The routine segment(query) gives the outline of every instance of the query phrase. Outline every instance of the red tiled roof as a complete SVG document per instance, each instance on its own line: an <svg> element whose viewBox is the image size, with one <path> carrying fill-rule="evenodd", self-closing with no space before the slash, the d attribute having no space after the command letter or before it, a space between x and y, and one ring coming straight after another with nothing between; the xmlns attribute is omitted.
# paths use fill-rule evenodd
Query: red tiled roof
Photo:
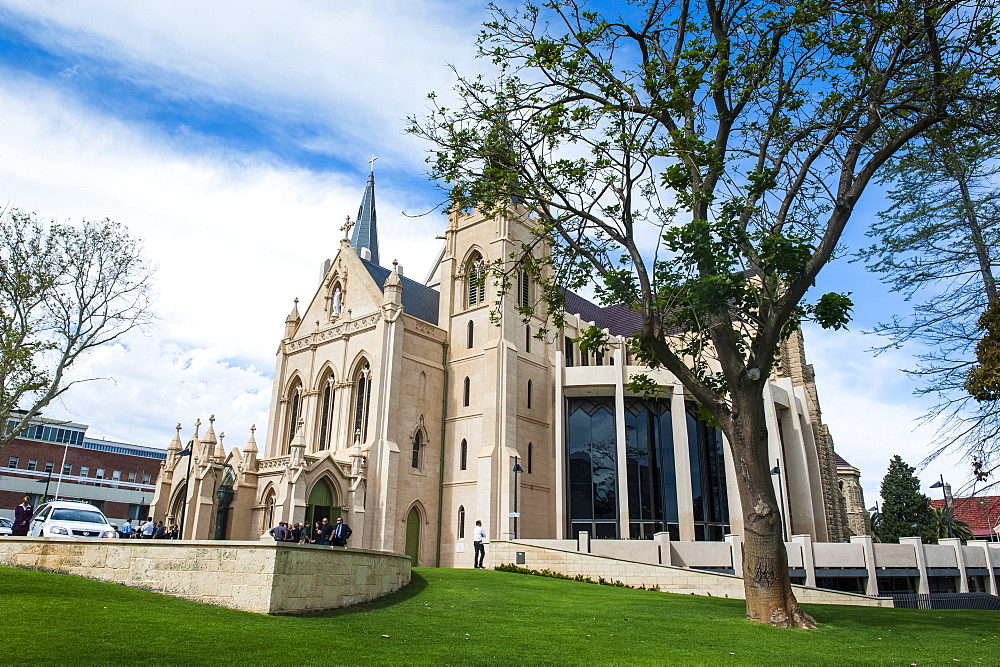
<svg viewBox="0 0 1000 667"><path fill-rule="evenodd" d="M970 526L974 535L981 536L993 536L993 527L1000 523L1000 496L978 496L963 498L957 497L953 499L953 515L955 519L963 521ZM940 508L944 506L944 499L932 499L931 503L933 507Z"/></svg>

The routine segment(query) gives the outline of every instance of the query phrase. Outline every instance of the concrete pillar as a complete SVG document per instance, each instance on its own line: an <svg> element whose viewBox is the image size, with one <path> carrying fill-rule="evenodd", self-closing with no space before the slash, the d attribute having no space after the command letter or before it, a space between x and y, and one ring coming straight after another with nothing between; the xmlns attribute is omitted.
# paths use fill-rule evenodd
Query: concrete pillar
<svg viewBox="0 0 1000 667"><path fill-rule="evenodd" d="M628 491L627 457L625 427L624 387L621 381L616 381L615 386L614 411L616 444L618 511L619 535L620 539L627 539L631 536L629 523L630 513Z"/></svg>
<svg viewBox="0 0 1000 667"><path fill-rule="evenodd" d="M993 565L991 561L990 543L985 541L969 541L968 546L982 549L984 553L984 557L987 569L989 573L988 580L988 592L992 595L998 595L996 580L993 571Z"/></svg>
<svg viewBox="0 0 1000 667"><path fill-rule="evenodd" d="M565 427L565 402L563 396L564 358L562 352L556 350L553 369L554 379L554 394L556 398L554 408L553 435L554 439L553 448L555 467L555 539L567 539L568 532L568 519L567 515L569 499L567 485L567 474L566 463L567 451ZM616 350L615 355L620 358L620 351Z"/></svg>
<svg viewBox="0 0 1000 667"><path fill-rule="evenodd" d="M659 555L658 563L662 565L672 565L671 549L670 542L671 542L669 532L661 532L655 533L652 540L657 544Z"/></svg>
<svg viewBox="0 0 1000 667"><path fill-rule="evenodd" d="M695 541L693 506L693 494L691 486L691 468L686 416L684 389L682 385L674 385L671 403L671 414L674 445L675 467L679 528L679 537L681 541Z"/></svg>
<svg viewBox="0 0 1000 667"><path fill-rule="evenodd" d="M743 554L742 539L739 534L727 534L724 539L729 544L733 569L736 576L743 577Z"/></svg>
<svg viewBox="0 0 1000 667"><path fill-rule="evenodd" d="M969 593L967 570L961 539L959 538L940 538L938 544L950 546L954 549L956 557L956 562L959 573L960 579L958 591L961 593Z"/></svg>
<svg viewBox="0 0 1000 667"><path fill-rule="evenodd" d="M925 594L929 593L929 586L924 545L921 537L900 537L898 543L911 545L915 552L917 566L919 570L919 582L917 594Z"/></svg>
<svg viewBox="0 0 1000 667"><path fill-rule="evenodd" d="M805 569L806 579L805 585L812 587L816 587L816 580L812 537L808 534L799 534L791 536L792 543L796 544L801 548L803 568Z"/></svg>
<svg viewBox="0 0 1000 667"><path fill-rule="evenodd" d="M853 544L861 544L863 549L865 564L868 574L868 579L866 589L866 594L870 596L879 596L877 580L877 573L874 550L874 546L872 537L868 535L851 536L849 541Z"/></svg>

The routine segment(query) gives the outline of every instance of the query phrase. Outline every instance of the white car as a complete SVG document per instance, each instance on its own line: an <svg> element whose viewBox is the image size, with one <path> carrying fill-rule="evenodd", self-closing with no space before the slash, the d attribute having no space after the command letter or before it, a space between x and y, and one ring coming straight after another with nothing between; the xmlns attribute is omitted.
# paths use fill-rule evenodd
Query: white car
<svg viewBox="0 0 1000 667"><path fill-rule="evenodd" d="M118 533L99 509L89 503L55 500L43 504L35 511L29 527L28 537L79 537L102 538L118 538Z"/></svg>
<svg viewBox="0 0 1000 667"><path fill-rule="evenodd" d="M12 534L13 520L5 518L0 518L0 536L7 536Z"/></svg>

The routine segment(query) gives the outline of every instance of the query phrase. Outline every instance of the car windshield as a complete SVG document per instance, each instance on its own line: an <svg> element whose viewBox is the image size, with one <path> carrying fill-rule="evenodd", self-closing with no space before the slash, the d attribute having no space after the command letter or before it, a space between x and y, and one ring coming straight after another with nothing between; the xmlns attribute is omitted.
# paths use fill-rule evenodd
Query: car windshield
<svg viewBox="0 0 1000 667"><path fill-rule="evenodd" d="M0 526L9 528L13 526L13 521L9 519L4 518L0 518Z"/></svg>
<svg viewBox="0 0 1000 667"><path fill-rule="evenodd" d="M95 523L103 524L107 522L99 512L81 509L65 508L58 508L53 510L51 520L56 521L65 521Z"/></svg>

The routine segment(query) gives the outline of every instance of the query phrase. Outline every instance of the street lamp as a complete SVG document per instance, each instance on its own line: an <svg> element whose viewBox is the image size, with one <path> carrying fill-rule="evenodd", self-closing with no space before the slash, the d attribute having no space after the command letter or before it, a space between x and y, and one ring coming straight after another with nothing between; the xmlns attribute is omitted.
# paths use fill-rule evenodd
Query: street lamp
<svg viewBox="0 0 1000 667"><path fill-rule="evenodd" d="M189 442L187 447L176 454L178 456L187 456L188 460L187 473L186 477L183 503L181 509L181 514L178 532L178 539L183 539L183 534L187 501L187 497L190 491L189 487L190 483L191 463L193 456L193 451L194 439Z"/></svg>
<svg viewBox="0 0 1000 667"><path fill-rule="evenodd" d="M52 471L50 470L45 480L38 479L37 482L42 484L43 480L46 484L42 502L48 501L48 497L49 487L51 480L52 475Z"/></svg>
<svg viewBox="0 0 1000 667"><path fill-rule="evenodd" d="M518 462L518 457L515 457L515 463L512 470L515 479L514 494L513 530L513 539L517 540L518 530L518 520L519 516L518 507L518 495L519 479L518 475L524 471Z"/></svg>
<svg viewBox="0 0 1000 667"><path fill-rule="evenodd" d="M781 476L780 461L776 459L776 466L770 470L770 474L778 476L779 502L780 507L779 514L782 524L782 529L783 541L788 542L788 537L787 528L784 515L785 513L783 495L783 488Z"/></svg>
<svg viewBox="0 0 1000 667"><path fill-rule="evenodd" d="M945 514L948 528L948 537L950 538L954 537L952 524L951 509L948 496L948 488L943 479L943 475L940 475L939 481L933 484L928 488L941 488L943 496Z"/></svg>

